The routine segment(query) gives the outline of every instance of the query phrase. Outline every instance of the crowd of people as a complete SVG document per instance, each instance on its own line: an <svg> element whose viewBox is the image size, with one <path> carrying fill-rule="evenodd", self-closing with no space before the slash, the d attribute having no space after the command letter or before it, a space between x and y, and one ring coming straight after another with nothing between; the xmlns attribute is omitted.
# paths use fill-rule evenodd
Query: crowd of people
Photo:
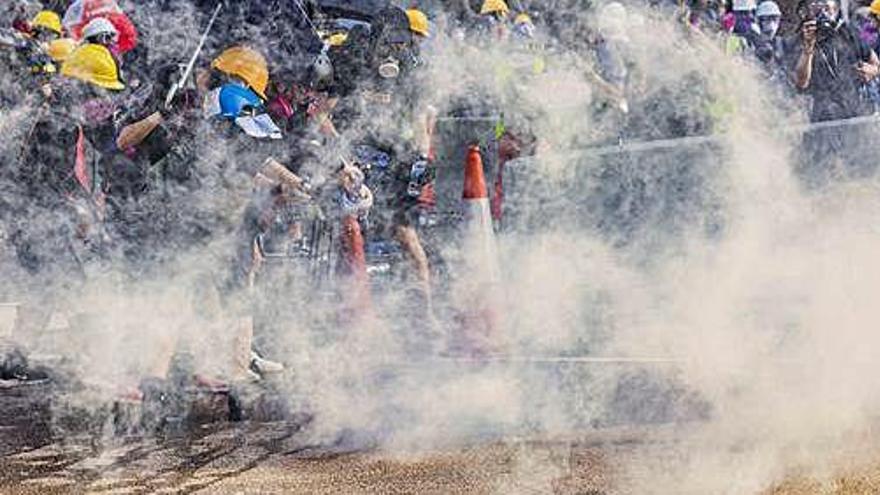
<svg viewBox="0 0 880 495"><path fill-rule="evenodd" d="M264 260L276 254L320 258L321 238L338 239L333 270L341 300L339 322L365 307L345 303L349 280L365 276L363 238L389 240L401 246L420 289L419 319L433 321L429 263L417 228L421 213L431 208L435 165L430 136L436 113L417 90L422 59L419 45L430 36L430 20L421 10L367 5L362 9L302 2L141 2L128 12L113 0L79 0L55 3L17 2L6 9L10 24L3 34L3 63L10 75L3 89L3 111L10 115L20 108L39 109L25 120L21 142L13 135L3 162L3 249L15 258L25 281L11 297L23 299L12 335L24 342L45 331L53 314L97 266L121 267L132 282L172 276L175 264L192 252L210 252L223 260L204 268L192 291L194 311L207 320L221 313L232 331L232 365L225 370L227 380L258 380L285 367L260 355L254 344L253 290ZM169 62L151 15L169 20L185 11L202 33L175 48L185 52ZM177 343L170 341L158 346L163 352L133 395L142 395L166 379ZM499 29L510 10L504 2L490 1L480 10L482 29Z"/></svg>
<svg viewBox="0 0 880 495"><path fill-rule="evenodd" d="M0 64L8 76L0 91L0 110L5 121L24 123L20 133L10 130L0 165L0 248L13 255L27 282L14 334L23 341L43 331L73 280L87 279L90 265L114 261L134 280L167 273L188 250L203 249L219 239L234 239L224 271L201 277L195 305L229 315L237 322L236 372L256 381L285 367L267 358L253 343L253 301L248 297L267 258L277 252L314 251L323 228L347 251L334 268L337 278L358 277L364 266L350 250L364 239L391 239L401 247L420 292L418 321L433 321L432 270L419 228L433 205L437 163L434 134L438 112L423 72L431 63L432 39L442 34L450 39L541 41L543 46L586 40L596 60L587 77L606 101L603 111L624 115L630 111L629 68L618 44L626 42L627 7L617 1L586 8L555 2L458 1L434 8L430 1L395 7L378 1L243 0L233 1L16 0L1 7ZM810 95L813 121L848 118L872 113L879 103L880 0L843 12L837 0L803 0L788 17L774 0L694 1L676 6L683 29L720 39L727 54L755 59L781 87ZM502 160L528 152L537 138L514 124L497 132ZM562 12L596 15L595 31L570 33ZM142 393L167 374L166 355L139 387ZM538 55L530 68L541 72L544 63ZM369 15L353 15L359 3ZM169 19L189 25L168 28Z"/></svg>
<svg viewBox="0 0 880 495"><path fill-rule="evenodd" d="M848 5L850 11L844 11L838 1L804 1L788 6L793 8L786 17L776 1L735 0L731 5L714 8L702 3L687 14L689 24L703 29L707 26L724 34L726 52L731 53L743 53L757 58L773 80L793 91L801 92L809 96L811 108L810 115L813 122L850 118L874 113L878 107L877 77L880 60L877 56L880 3L875 2L865 5L857 3Z"/></svg>

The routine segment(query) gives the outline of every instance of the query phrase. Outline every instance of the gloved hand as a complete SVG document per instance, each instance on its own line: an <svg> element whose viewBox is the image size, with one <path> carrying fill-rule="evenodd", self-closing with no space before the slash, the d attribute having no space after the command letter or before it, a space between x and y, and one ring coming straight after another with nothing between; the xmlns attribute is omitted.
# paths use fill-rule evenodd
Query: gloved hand
<svg viewBox="0 0 880 495"><path fill-rule="evenodd" d="M356 167L352 166L346 166L341 170L339 181L340 186L338 202L342 210L343 214L350 215L365 216L373 206L373 195L369 188L364 184L365 177L362 171Z"/></svg>

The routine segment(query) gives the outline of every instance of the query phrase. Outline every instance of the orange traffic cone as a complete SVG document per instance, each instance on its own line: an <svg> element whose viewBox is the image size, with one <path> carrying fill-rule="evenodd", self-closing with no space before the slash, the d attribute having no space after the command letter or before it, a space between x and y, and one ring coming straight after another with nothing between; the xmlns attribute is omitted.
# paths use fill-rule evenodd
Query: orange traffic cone
<svg viewBox="0 0 880 495"><path fill-rule="evenodd" d="M353 215L347 215L342 218L341 237L341 252L339 269L344 289L342 318L346 323L372 317L372 302L367 269L364 238L357 217Z"/></svg>
<svg viewBox="0 0 880 495"><path fill-rule="evenodd" d="M479 147L474 145L469 148L466 160L463 194L465 214L465 230L462 244L463 250L463 272L467 278L462 281L461 293L465 297L462 334L465 352L484 355L499 349L500 343L499 338L500 274L487 186Z"/></svg>

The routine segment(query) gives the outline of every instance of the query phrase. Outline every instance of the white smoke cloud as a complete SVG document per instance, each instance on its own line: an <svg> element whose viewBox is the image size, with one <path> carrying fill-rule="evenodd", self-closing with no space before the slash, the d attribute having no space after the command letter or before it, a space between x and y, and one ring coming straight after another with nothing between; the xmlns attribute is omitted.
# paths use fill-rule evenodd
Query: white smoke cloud
<svg viewBox="0 0 880 495"><path fill-rule="evenodd" d="M873 226L877 191L870 180L805 194L793 169L798 136L782 132L780 123L801 123L795 102L778 97L748 62L724 56L716 40L683 34L668 15L630 6L626 42L635 97L629 102L634 131L623 142L666 137L673 124L719 134L708 143L695 138L644 152L635 144L621 162L612 162L619 114L593 112L604 100L585 71L596 63L584 46L548 46L545 73L533 74L534 55L514 42L464 41L438 33L431 40L428 74L419 93L444 113L466 96L482 114L502 115L516 133L528 122L538 141L536 158L510 164L510 222L498 237L503 270L503 351L521 359L485 364L406 354L415 329L406 325L411 303L405 284L376 299L376 318L348 329L334 326L337 300L305 296L310 290L294 277L288 306L276 316L272 357L285 363L289 370L275 385L295 409L305 404L316 419L309 434L329 442L342 430L359 431L393 453L422 451L527 434L562 436L634 421L634 417L679 421L680 431L669 444L635 446L618 465L622 493L758 493L800 468L817 475L852 452L845 444L868 428L880 392L870 379L877 373L873 333L880 233ZM4 298L40 301L41 294L57 293L60 311L73 322L81 310L91 316L35 351L64 356L110 396L162 368L173 348L193 354L202 373L223 376L228 370L240 316L213 295L193 295L203 277L225 274L235 235L224 233L206 247L181 247L176 259L148 277L134 280L115 257L104 275L82 284L76 277L33 280L19 272L14 254L4 249L1 260ZM218 215L231 227L238 219L251 183L217 173L188 204ZM38 108L28 98L0 113L0 149L7 165ZM169 12L151 16L162 29L156 57L190 51L199 28ZM550 486L565 468L552 458L525 455L516 476L541 471L536 484ZM536 363L532 358L561 356L657 360L646 364L598 362ZM441 312L438 348L455 332L459 321ZM572 26L593 26L592 12L577 7L569 12ZM454 153L439 164L441 181L462 167ZM611 144L600 153L568 153L569 145ZM436 246L450 261L463 258L456 242ZM206 170L226 157L205 154L197 165ZM7 73L4 91L19 84ZM476 133L486 144L492 126ZM521 484L499 484L499 493Z"/></svg>

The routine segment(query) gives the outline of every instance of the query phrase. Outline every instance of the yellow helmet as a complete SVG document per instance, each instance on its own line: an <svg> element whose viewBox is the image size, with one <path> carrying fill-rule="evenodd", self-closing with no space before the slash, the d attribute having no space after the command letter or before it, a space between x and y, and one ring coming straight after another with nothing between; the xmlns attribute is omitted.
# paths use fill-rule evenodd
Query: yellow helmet
<svg viewBox="0 0 880 495"><path fill-rule="evenodd" d="M869 12L872 14L876 15L880 15L880 0L873 0L869 7Z"/></svg>
<svg viewBox="0 0 880 495"><path fill-rule="evenodd" d="M63 62L76 50L77 44L73 39L67 38L61 38L49 42L46 49L46 53L56 62Z"/></svg>
<svg viewBox="0 0 880 495"><path fill-rule="evenodd" d="M40 27L56 33L61 36L62 32L62 25L60 16L56 12L49 10L42 10L29 22L33 28Z"/></svg>
<svg viewBox="0 0 880 495"><path fill-rule="evenodd" d="M532 22L530 16L526 13L520 13L515 17L514 24L523 24L530 23Z"/></svg>
<svg viewBox="0 0 880 495"><path fill-rule="evenodd" d="M84 44L71 53L62 66L61 75L87 82L106 89L121 90L126 87L120 79L118 66L110 52L105 46L94 44Z"/></svg>
<svg viewBox="0 0 880 495"><path fill-rule="evenodd" d="M253 49L243 46L237 46L228 49L221 53L212 63L211 67L228 75L240 78L265 100L266 98L265 92L268 86L269 80L268 64L263 56Z"/></svg>
<svg viewBox="0 0 880 495"><path fill-rule="evenodd" d="M496 13L503 16L507 16L510 10L507 4L504 0L485 0L483 4L481 9L480 14L489 14Z"/></svg>
<svg viewBox="0 0 880 495"><path fill-rule="evenodd" d="M409 27L412 32L425 37L429 37L429 22L425 13L417 9L410 9L406 11L406 13L409 20Z"/></svg>
<svg viewBox="0 0 880 495"><path fill-rule="evenodd" d="M324 38L326 42L335 47L342 46L346 42L348 37L347 33L335 33Z"/></svg>

